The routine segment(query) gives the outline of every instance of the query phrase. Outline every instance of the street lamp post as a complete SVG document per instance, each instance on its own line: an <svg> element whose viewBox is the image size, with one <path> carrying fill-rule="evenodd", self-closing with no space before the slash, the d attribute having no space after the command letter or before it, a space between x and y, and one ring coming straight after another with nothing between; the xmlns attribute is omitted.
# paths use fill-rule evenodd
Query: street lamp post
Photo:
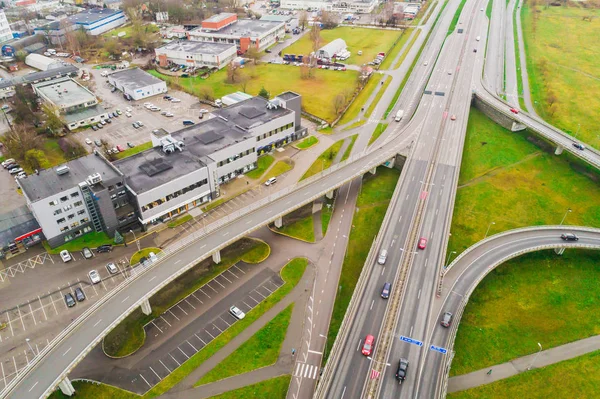
<svg viewBox="0 0 600 399"><path fill-rule="evenodd" d="M486 238L492 225L495 225L495 222L491 222L488 226L488 227L485 234L484 239Z"/></svg>
<svg viewBox="0 0 600 399"><path fill-rule="evenodd" d="M449 262L450 259L452 254L456 254L458 252L454 251L451 251L448 255L444 268L446 268L448 266Z"/></svg>
<svg viewBox="0 0 600 399"><path fill-rule="evenodd" d="M140 248L140 244L135 235L134 231L131 228L130 231L132 233L134 237L134 241L136 242L138 250L138 253L141 249Z"/></svg>
<svg viewBox="0 0 600 399"><path fill-rule="evenodd" d="M319 335L319 336L325 339L325 344L323 354L326 354L327 352L327 341L328 337L326 335L320 334Z"/></svg>
<svg viewBox="0 0 600 399"><path fill-rule="evenodd" d="M566 218L568 214L568 213L572 212L572 209L569 208L565 213L560 223L560 225L562 225Z"/></svg>
<svg viewBox="0 0 600 399"><path fill-rule="evenodd" d="M527 369L528 370L530 371L542 350L542 346L540 342L539 344L538 342L539 350L535 356L533 360Z"/></svg>
<svg viewBox="0 0 600 399"><path fill-rule="evenodd" d="M26 342L34 357L36 356L36 352L33 349L30 343L30 339L28 338L26 338ZM29 360L28 363L29 365Z"/></svg>

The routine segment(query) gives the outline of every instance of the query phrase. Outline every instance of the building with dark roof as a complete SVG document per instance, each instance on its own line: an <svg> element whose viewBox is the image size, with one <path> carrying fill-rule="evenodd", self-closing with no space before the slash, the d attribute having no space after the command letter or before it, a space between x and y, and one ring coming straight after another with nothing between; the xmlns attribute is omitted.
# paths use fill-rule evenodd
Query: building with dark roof
<svg viewBox="0 0 600 399"><path fill-rule="evenodd" d="M35 216L51 246L56 246L90 231L103 231L112 236L116 230L127 231L134 222L143 226L172 218L183 212L220 197L220 185L257 167L257 160L259 156L305 136L308 130L300 125L301 97L294 92L287 92L270 100L254 97L215 111L199 123L171 133L163 129L157 129L151 133L153 148L111 163L98 154L90 155L18 180L30 209Z"/></svg>

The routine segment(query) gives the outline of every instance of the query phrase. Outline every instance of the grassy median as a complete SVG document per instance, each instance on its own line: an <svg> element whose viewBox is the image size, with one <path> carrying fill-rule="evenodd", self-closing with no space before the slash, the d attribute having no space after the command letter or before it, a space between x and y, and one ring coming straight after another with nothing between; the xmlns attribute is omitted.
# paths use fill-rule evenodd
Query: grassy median
<svg viewBox="0 0 600 399"><path fill-rule="evenodd" d="M265 259L271 251L268 245L262 241L248 238L244 238L221 251L222 261L217 265L213 263L211 258L205 259L196 266L173 281L150 298L152 313L146 317L139 308L129 315L106 336L103 341L104 351L109 355L115 357L122 357L130 355L143 346L145 339L144 326L172 306L196 290L216 276L240 260L249 263L256 263Z"/></svg>
<svg viewBox="0 0 600 399"><path fill-rule="evenodd" d="M206 374L197 382L195 386L199 386L248 372L256 369L274 364L278 359L287 331L289 325L294 304L290 304L285 310L281 312L220 363Z"/></svg>
<svg viewBox="0 0 600 399"><path fill-rule="evenodd" d="M325 363L342 322L348 305L374 239L379 230L400 174L399 170L379 167L376 175L366 174L363 178L363 184L357 202L348 244L339 282L339 289L336 296L328 334L328 351L324 353L323 363Z"/></svg>
<svg viewBox="0 0 600 399"><path fill-rule="evenodd" d="M259 398L278 399L285 399L291 379L291 375L283 375L251 385L215 396L207 399L255 399Z"/></svg>
<svg viewBox="0 0 600 399"><path fill-rule="evenodd" d="M314 136L309 136L293 146L297 148L299 149L304 150L305 150L317 144L320 141Z"/></svg>

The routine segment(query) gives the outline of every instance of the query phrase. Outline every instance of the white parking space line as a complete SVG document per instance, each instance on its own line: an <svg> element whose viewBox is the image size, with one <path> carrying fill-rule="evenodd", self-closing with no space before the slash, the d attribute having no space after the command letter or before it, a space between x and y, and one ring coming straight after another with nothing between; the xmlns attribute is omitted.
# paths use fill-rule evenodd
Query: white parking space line
<svg viewBox="0 0 600 399"><path fill-rule="evenodd" d="M185 301L188 305L194 309L196 309L186 298Z"/></svg>
<svg viewBox="0 0 600 399"><path fill-rule="evenodd" d="M227 269L227 273L228 272L233 275L236 279L239 278L238 276L233 273L230 269Z"/></svg>
<svg viewBox="0 0 600 399"><path fill-rule="evenodd" d="M209 331L205 329L204 331L210 336L211 336L212 340L213 339L215 338L212 334L211 335Z"/></svg>
<svg viewBox="0 0 600 399"><path fill-rule="evenodd" d="M4 385L6 388L7 383L6 381L6 377L4 369L3 364L4 363L0 362L0 366L2 373Z"/></svg>
<svg viewBox="0 0 600 399"><path fill-rule="evenodd" d="M211 283L207 283L206 286L210 287L215 293L218 293L218 291L213 288L210 284Z"/></svg>
<svg viewBox="0 0 600 399"><path fill-rule="evenodd" d="M185 315L188 315L188 313L182 308L181 307L178 303L177 306Z"/></svg>
<svg viewBox="0 0 600 399"><path fill-rule="evenodd" d="M241 272L241 273L246 274L245 272L236 265L232 266L234 267Z"/></svg>
<svg viewBox="0 0 600 399"><path fill-rule="evenodd" d="M230 324L226 321L220 316L219 317L223 322L229 326L232 325Z"/></svg>
<svg viewBox="0 0 600 399"><path fill-rule="evenodd" d="M152 388L152 384L151 386L145 378L144 378L142 374L139 374L140 376L146 383L150 388Z"/></svg>
<svg viewBox="0 0 600 399"><path fill-rule="evenodd" d="M265 286L263 284L262 288L266 289L266 290L270 292L268 293L270 293L274 292L270 290Z"/></svg>
<svg viewBox="0 0 600 399"><path fill-rule="evenodd" d="M212 324L213 326L222 333L223 331L217 326L213 323Z"/></svg>
<svg viewBox="0 0 600 399"><path fill-rule="evenodd" d="M44 306L42 303L41 299L38 294L38 300L40 304L40 306L42 310L46 321L48 320L47 315L45 311Z"/></svg>
<svg viewBox="0 0 600 399"><path fill-rule="evenodd" d="M162 360L159 359L159 362L162 364L165 369L167 369L168 372L170 375L171 371L162 361Z"/></svg>
<svg viewBox="0 0 600 399"><path fill-rule="evenodd" d="M17 309L19 316L20 319L22 324L23 330L26 331L26 329L24 323L22 314L21 314L19 306L17 304Z"/></svg>
<svg viewBox="0 0 600 399"><path fill-rule="evenodd" d="M194 293L191 294L191 295L202 304L204 303L199 299L196 297Z"/></svg>
<svg viewBox="0 0 600 399"><path fill-rule="evenodd" d="M98 295L98 292L95 287L95 284L92 284L91 286L93 289L96 295Z"/></svg>
<svg viewBox="0 0 600 399"><path fill-rule="evenodd" d="M193 334L204 344L202 345L206 346L206 344L197 334Z"/></svg>
<svg viewBox="0 0 600 399"><path fill-rule="evenodd" d="M195 352L198 352L198 348L197 350L188 340L185 341L193 348Z"/></svg>
<svg viewBox="0 0 600 399"><path fill-rule="evenodd" d="M219 275L226 280L227 280L231 285L232 281L228 279L224 276L224 274Z"/></svg>
<svg viewBox="0 0 600 399"><path fill-rule="evenodd" d="M169 309L168 312L179 321L181 320Z"/></svg>
<svg viewBox="0 0 600 399"><path fill-rule="evenodd" d="M7 319L9 323L10 328L12 336L14 336L14 332L12 324L10 317L9 312L6 312Z"/></svg>
<svg viewBox="0 0 600 399"><path fill-rule="evenodd" d="M254 292L255 292L260 295L264 300L265 298L265 296L263 295L255 289Z"/></svg>
<svg viewBox="0 0 600 399"><path fill-rule="evenodd" d="M222 284L215 278L213 281L220 285L223 289L224 288L226 287Z"/></svg>
<svg viewBox="0 0 600 399"><path fill-rule="evenodd" d="M184 354L184 357L185 355L188 360L189 358L189 357L180 347L176 347L180 350L180 352Z"/></svg>
<svg viewBox="0 0 600 399"><path fill-rule="evenodd" d="M154 371L154 370L150 365L149 368L159 379L159 381L163 379Z"/></svg>
<svg viewBox="0 0 600 399"><path fill-rule="evenodd" d="M260 302L256 300L250 295L247 296L254 301L254 302L258 304Z"/></svg>
<svg viewBox="0 0 600 399"><path fill-rule="evenodd" d="M171 325L164 317L160 316L163 321L169 325L170 328L171 326Z"/></svg>
<svg viewBox="0 0 600 399"><path fill-rule="evenodd" d="M253 309L253 307L249 305L244 301L243 302L249 309Z"/></svg>
<svg viewBox="0 0 600 399"><path fill-rule="evenodd" d="M211 297L207 294L201 289L198 290L203 293L210 299Z"/></svg>
<svg viewBox="0 0 600 399"><path fill-rule="evenodd" d="M31 307L31 303L28 304L28 305L30 309L30 313L34 321L34 325L37 325L37 321L36 321L32 306Z"/></svg>
<svg viewBox="0 0 600 399"><path fill-rule="evenodd" d="M58 312L56 306L52 297L52 295L50 295L50 299L56 313L57 316L58 314Z"/></svg>
<svg viewBox="0 0 600 399"><path fill-rule="evenodd" d="M163 332L154 322L153 320L152 323L160 332L160 333L164 333Z"/></svg>
<svg viewBox="0 0 600 399"><path fill-rule="evenodd" d="M181 362L180 364L169 352L169 356L179 365L177 366L181 366Z"/></svg>

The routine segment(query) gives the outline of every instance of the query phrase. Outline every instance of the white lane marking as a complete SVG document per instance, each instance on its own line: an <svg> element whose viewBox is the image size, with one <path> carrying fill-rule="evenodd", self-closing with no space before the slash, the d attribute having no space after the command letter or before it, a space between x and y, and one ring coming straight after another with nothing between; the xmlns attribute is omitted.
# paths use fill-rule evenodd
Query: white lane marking
<svg viewBox="0 0 600 399"><path fill-rule="evenodd" d="M173 326L165 319L165 318L161 316L161 319L170 326L169 327Z"/></svg>
<svg viewBox="0 0 600 399"><path fill-rule="evenodd" d="M372 310L374 304L374 300L373 299L371 306L370 305L370 310Z"/></svg>
<svg viewBox="0 0 600 399"><path fill-rule="evenodd" d="M345 385L341 396L340 399L343 399L344 395L346 391L346 387L347 388Z"/></svg>
<svg viewBox="0 0 600 399"><path fill-rule="evenodd" d="M123 303L129 299L129 296L126 297L126 298L122 300L122 304Z"/></svg>
<svg viewBox="0 0 600 399"><path fill-rule="evenodd" d="M296 376L300 375L298 374L301 366L301 363L296 363L296 370L294 374Z"/></svg>
<svg viewBox="0 0 600 399"><path fill-rule="evenodd" d="M168 312L179 321L181 320L169 309Z"/></svg>
<svg viewBox="0 0 600 399"><path fill-rule="evenodd" d="M322 352L314 351L309 349L308 352L311 353L322 355Z"/></svg>
<svg viewBox="0 0 600 399"><path fill-rule="evenodd" d="M383 275L385 271L385 267L382 268L381 277Z"/></svg>
<svg viewBox="0 0 600 399"><path fill-rule="evenodd" d="M69 347L69 349L66 349L68 350L64 352L62 356L64 357L72 348L73 347Z"/></svg>
<svg viewBox="0 0 600 399"><path fill-rule="evenodd" d="M194 334L202 343L205 347L206 345L206 343L196 334Z"/></svg>
<svg viewBox="0 0 600 399"><path fill-rule="evenodd" d="M311 378L314 379L316 379L318 368L316 365L313 370L314 370L313 374Z"/></svg>
<svg viewBox="0 0 600 399"><path fill-rule="evenodd" d="M159 328L158 325L155 324L154 321L151 321L151 323L161 332L159 333L163 333L162 329Z"/></svg>
<svg viewBox="0 0 600 399"><path fill-rule="evenodd" d="M412 326L411 327L409 335L412 336L413 331L414 327L414 325Z"/></svg>
<svg viewBox="0 0 600 399"><path fill-rule="evenodd" d="M181 258L179 261L178 259L175 263L174 261L174 264L177 264L181 262Z"/></svg>
<svg viewBox="0 0 600 399"><path fill-rule="evenodd" d="M103 319L99 319L93 326L94 327L96 327L102 320Z"/></svg>
<svg viewBox="0 0 600 399"><path fill-rule="evenodd" d="M188 340L185 341L193 348L195 352L198 352L198 348L197 350Z"/></svg>
<svg viewBox="0 0 600 399"><path fill-rule="evenodd" d="M185 301L187 304L195 310L196 309L187 299L186 297Z"/></svg>
<svg viewBox="0 0 600 399"><path fill-rule="evenodd" d="M418 294L418 299L420 299L421 293L421 289L419 289Z"/></svg>
<svg viewBox="0 0 600 399"><path fill-rule="evenodd" d="M209 331L205 329L204 331L213 339L215 338Z"/></svg>
<svg viewBox="0 0 600 399"><path fill-rule="evenodd" d="M158 276L154 276L148 281L151 282Z"/></svg>
<svg viewBox="0 0 600 399"><path fill-rule="evenodd" d="M199 248L202 249L207 246L206 245L206 244L202 246Z"/></svg>
<svg viewBox="0 0 600 399"><path fill-rule="evenodd" d="M29 389L29 392L31 392L39 382L40 381L36 381L34 385Z"/></svg>
<svg viewBox="0 0 600 399"><path fill-rule="evenodd" d="M178 303L177 307L186 315L188 315L188 314Z"/></svg>
<svg viewBox="0 0 600 399"><path fill-rule="evenodd" d="M359 339L358 345L356 350L358 351L359 350L361 345L362 339Z"/></svg>

